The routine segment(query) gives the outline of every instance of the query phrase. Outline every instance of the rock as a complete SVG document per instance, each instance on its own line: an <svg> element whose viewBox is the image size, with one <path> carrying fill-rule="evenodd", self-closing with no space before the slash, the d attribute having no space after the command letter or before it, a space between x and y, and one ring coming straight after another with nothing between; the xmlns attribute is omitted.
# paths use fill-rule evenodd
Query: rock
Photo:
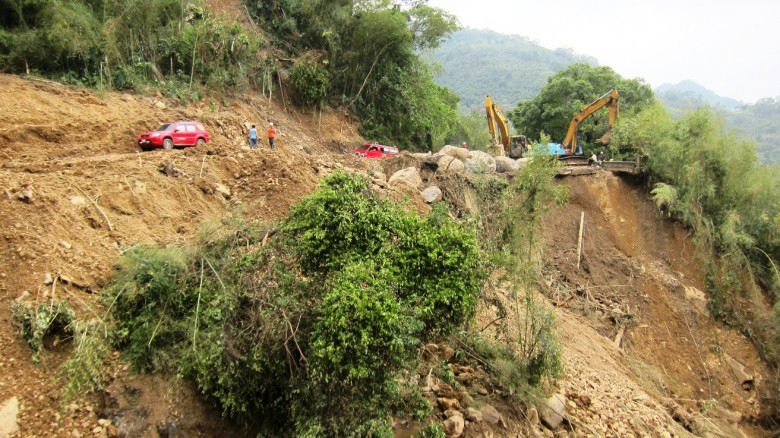
<svg viewBox="0 0 780 438"><path fill-rule="evenodd" d="M226 198L230 198L231 197L231 193L230 189L226 186L220 183L216 183L214 187L214 191L222 195Z"/></svg>
<svg viewBox="0 0 780 438"><path fill-rule="evenodd" d="M453 146L449 145L445 145L438 153L439 154L448 156L456 158L462 160L466 160L469 156L471 151L467 149Z"/></svg>
<svg viewBox="0 0 780 438"><path fill-rule="evenodd" d="M71 285L78 288L83 289L89 289L89 284L85 283L87 282L79 281L75 280L70 277L63 275L59 275L59 279L63 284L67 285Z"/></svg>
<svg viewBox="0 0 780 438"><path fill-rule="evenodd" d="M460 437L463 433L464 428L466 424L462 416L454 415L446 420L443 425L444 430L446 438L453 438Z"/></svg>
<svg viewBox="0 0 780 438"><path fill-rule="evenodd" d="M401 181L405 181L418 190L422 185L422 180L416 167L407 167L409 168L402 169L394 173L390 178L388 182L390 186L397 185Z"/></svg>
<svg viewBox="0 0 780 438"><path fill-rule="evenodd" d="M440 174L447 173L460 173L464 171L465 167L464 163L460 159L449 156L442 156L438 163L438 167L435 171Z"/></svg>
<svg viewBox="0 0 780 438"><path fill-rule="evenodd" d="M84 197L80 196L72 196L68 198L70 203L75 206L80 207L86 206L86 200Z"/></svg>
<svg viewBox="0 0 780 438"><path fill-rule="evenodd" d="M18 417L19 411L19 402L18 398L14 396L4 402L0 408L0 437L6 437L19 431Z"/></svg>
<svg viewBox="0 0 780 438"><path fill-rule="evenodd" d="M481 406L480 411L482 414L483 420L488 423L494 425L498 424L500 417L501 417L498 411L491 405L486 405Z"/></svg>
<svg viewBox="0 0 780 438"><path fill-rule="evenodd" d="M753 376L746 371L744 366L740 363L728 355L724 353L724 361L728 364L741 387L745 390L750 390L753 386L754 380Z"/></svg>
<svg viewBox="0 0 780 438"><path fill-rule="evenodd" d="M19 194L17 196L18 199L23 201L27 203L32 203L34 200L34 196L32 186L28 186Z"/></svg>
<svg viewBox="0 0 780 438"><path fill-rule="evenodd" d="M449 418L453 416L458 416L463 417L463 413L457 410L453 409L449 409L445 411L444 410L443 416L444 414L444 418Z"/></svg>
<svg viewBox="0 0 780 438"><path fill-rule="evenodd" d="M507 173L511 174L516 172L520 169L520 164L512 158L504 156L496 157L494 159L496 167L496 172L501 173Z"/></svg>
<svg viewBox="0 0 780 438"><path fill-rule="evenodd" d="M214 193L215 191L215 186L203 178L199 178L195 181L195 185L205 194L210 195Z"/></svg>
<svg viewBox="0 0 780 438"><path fill-rule="evenodd" d="M465 418L472 422L478 423L483 421L483 417L482 412L474 408L470 407L466 409Z"/></svg>
<svg viewBox="0 0 780 438"><path fill-rule="evenodd" d="M459 401L463 398L463 393L459 392L454 389L450 385L445 383L441 383L435 391L438 396L441 397L451 399L455 399Z"/></svg>
<svg viewBox="0 0 780 438"><path fill-rule="evenodd" d="M447 345L444 345L440 347L439 356L443 361L449 362L455 355L455 350L451 347Z"/></svg>
<svg viewBox="0 0 780 438"><path fill-rule="evenodd" d="M475 375L471 373L466 372L457 375L456 380L461 383L468 386L476 377Z"/></svg>
<svg viewBox="0 0 780 438"><path fill-rule="evenodd" d="M442 191L436 186L432 186L427 188L420 193L423 198L428 204L432 204L441 200L442 198Z"/></svg>
<svg viewBox="0 0 780 438"><path fill-rule="evenodd" d="M541 418L542 423L550 429L552 430L558 427L561 423L566 413L566 397L562 394L554 394L554 395L537 405Z"/></svg>
<svg viewBox="0 0 780 438"><path fill-rule="evenodd" d="M60 245L66 249L71 249L72 247L72 246L69 242L65 241L60 241Z"/></svg>
<svg viewBox="0 0 780 438"><path fill-rule="evenodd" d="M464 161L465 168L472 173L495 173L496 169L496 163L494 158L485 152L479 151L471 151L468 159Z"/></svg>
<svg viewBox="0 0 780 438"><path fill-rule="evenodd" d="M161 110L162 110L166 109L166 105L164 102L160 101L156 101L154 105L157 108Z"/></svg>
<svg viewBox="0 0 780 438"><path fill-rule="evenodd" d="M539 415L537 410L535 406L531 406L527 409L526 414L526 419L533 429L539 425Z"/></svg>
<svg viewBox="0 0 780 438"><path fill-rule="evenodd" d="M44 285L51 285L53 282L53 278L51 273L47 272L46 272L44 276L44 282L43 280Z"/></svg>
<svg viewBox="0 0 780 438"><path fill-rule="evenodd" d="M443 397L439 397L437 400L439 406L442 411L445 411L451 409L460 410L460 402L456 399Z"/></svg>
<svg viewBox="0 0 780 438"><path fill-rule="evenodd" d="M410 155L414 158L419 160L423 160L431 156L431 151L424 153L410 153Z"/></svg>
<svg viewBox="0 0 780 438"><path fill-rule="evenodd" d="M30 295L29 291L24 290L15 300L17 302L21 302L25 300Z"/></svg>

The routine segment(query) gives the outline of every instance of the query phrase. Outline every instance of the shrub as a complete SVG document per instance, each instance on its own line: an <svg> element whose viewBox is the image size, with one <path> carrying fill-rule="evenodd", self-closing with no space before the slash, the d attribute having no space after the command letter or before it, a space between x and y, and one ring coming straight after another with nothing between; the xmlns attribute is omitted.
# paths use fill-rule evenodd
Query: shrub
<svg viewBox="0 0 780 438"><path fill-rule="evenodd" d="M303 60L295 63L291 70L289 75L292 86L294 99L297 104L308 107L314 106L323 101L329 92L330 86L330 80L328 71L309 60Z"/></svg>
<svg viewBox="0 0 780 438"><path fill-rule="evenodd" d="M75 313L67 301L54 300L50 302L33 304L26 302L12 302L11 311L20 334L33 351L33 361L40 361L40 354L44 347L44 338L51 336L56 337L54 343L70 339L73 335L73 329L72 324L75 319Z"/></svg>
<svg viewBox="0 0 780 438"><path fill-rule="evenodd" d="M261 234L238 219L203 227L199 244L193 248L137 248L126 253L106 297L115 320L118 345L140 370L174 372L195 382L202 393L219 404L235 420L254 424L273 436L292 429L299 436L392 436L387 419L391 408L404 405L396 378L404 370L414 369L417 348L427 334L447 332L466 321L473 312L480 280L478 251L473 232L453 222L443 210L424 220L372 195L364 178L337 172L324 180L320 189L293 208L290 218L279 225L273 238L261 245ZM275 416L259 415L272 410Z"/></svg>

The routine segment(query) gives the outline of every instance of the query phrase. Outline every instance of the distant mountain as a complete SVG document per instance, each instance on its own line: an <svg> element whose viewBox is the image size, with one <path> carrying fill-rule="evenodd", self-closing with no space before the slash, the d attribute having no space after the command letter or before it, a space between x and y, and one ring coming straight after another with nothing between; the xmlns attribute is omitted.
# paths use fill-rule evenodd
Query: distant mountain
<svg viewBox="0 0 780 438"><path fill-rule="evenodd" d="M484 97L489 94L506 112L515 107L519 101L533 98L543 87L550 76L574 63L583 62L593 65L597 65L595 58L576 54L569 49L561 49L551 50L540 46L526 37L515 35L505 35L486 30L464 29L453 34L451 38L430 54L428 60L441 65L442 70L436 77L436 82L451 89L461 97L461 106L467 111L484 109Z"/></svg>
<svg viewBox="0 0 780 438"><path fill-rule="evenodd" d="M734 110L745 104L735 99L717 95L716 93L693 81L689 80L685 80L675 84L663 84L655 89L656 97L671 111L674 116L679 116L687 110L695 109L702 106L706 106L728 110Z"/></svg>
<svg viewBox="0 0 780 438"><path fill-rule="evenodd" d="M766 164L780 164L780 99L766 98L760 100L754 104L745 104L735 99L723 97L695 82L686 80L674 85L666 84L657 87L655 91L656 95L673 117L681 117L685 112L707 106L720 114L728 127L755 141L758 155L761 161Z"/></svg>

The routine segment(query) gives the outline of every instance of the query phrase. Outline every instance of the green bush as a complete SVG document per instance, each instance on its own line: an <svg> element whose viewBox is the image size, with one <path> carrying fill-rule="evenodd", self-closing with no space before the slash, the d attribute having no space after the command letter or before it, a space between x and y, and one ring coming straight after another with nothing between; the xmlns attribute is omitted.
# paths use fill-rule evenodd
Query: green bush
<svg viewBox="0 0 780 438"><path fill-rule="evenodd" d="M303 60L295 63L291 70L289 75L292 86L294 100L297 104L308 107L314 106L325 100L330 88L330 80L328 71L311 61Z"/></svg>
<svg viewBox="0 0 780 438"><path fill-rule="evenodd" d="M299 436L392 436L387 419L393 408L407 406L414 414L420 408L404 404L396 378L404 371L414 370L417 348L430 333L445 333L464 323L473 312L481 279L475 235L440 211L424 220L374 196L364 178L337 172L325 179L321 188L293 208L290 218L277 226L278 232L263 245L261 234L240 219L204 226L199 244L193 248L137 248L125 254L105 298L115 321L117 344L138 369L176 373L193 381L204 395L217 403L231 418L254 425L272 435L293 430Z"/></svg>
<svg viewBox="0 0 780 438"><path fill-rule="evenodd" d="M33 351L33 359L36 361L40 360L40 354L44 347L44 338L51 336L56 336L55 343L71 339L74 333L72 324L75 319L75 313L67 301L54 300L54 301L35 304L27 302L20 302L14 301L11 306L11 312L20 334Z"/></svg>

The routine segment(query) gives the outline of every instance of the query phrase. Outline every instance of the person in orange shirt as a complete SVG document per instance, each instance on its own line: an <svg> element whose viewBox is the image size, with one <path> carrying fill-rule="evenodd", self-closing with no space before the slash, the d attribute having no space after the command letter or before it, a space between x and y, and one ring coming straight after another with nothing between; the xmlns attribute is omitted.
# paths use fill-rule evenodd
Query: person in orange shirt
<svg viewBox="0 0 780 438"><path fill-rule="evenodd" d="M275 139L276 131L273 122L269 122L268 135L270 147L273 150L275 150L274 137Z"/></svg>

